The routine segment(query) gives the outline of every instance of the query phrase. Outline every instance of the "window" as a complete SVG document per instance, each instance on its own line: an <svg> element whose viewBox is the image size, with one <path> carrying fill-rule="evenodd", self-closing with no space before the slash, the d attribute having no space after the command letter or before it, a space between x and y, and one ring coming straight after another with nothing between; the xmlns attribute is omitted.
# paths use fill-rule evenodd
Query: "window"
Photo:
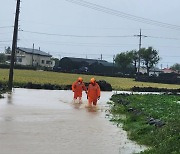
<svg viewBox="0 0 180 154"><path fill-rule="evenodd" d="M51 61L46 61L46 64L51 64Z"/></svg>
<svg viewBox="0 0 180 154"><path fill-rule="evenodd" d="M42 60L42 64L44 64L44 60Z"/></svg>
<svg viewBox="0 0 180 154"><path fill-rule="evenodd" d="M17 57L16 60L18 62L22 62L22 58L21 57Z"/></svg>

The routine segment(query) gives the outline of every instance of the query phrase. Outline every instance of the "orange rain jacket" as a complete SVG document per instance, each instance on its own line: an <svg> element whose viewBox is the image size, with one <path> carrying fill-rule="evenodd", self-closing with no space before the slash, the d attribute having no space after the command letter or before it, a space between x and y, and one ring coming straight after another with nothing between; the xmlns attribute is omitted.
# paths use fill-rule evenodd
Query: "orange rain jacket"
<svg viewBox="0 0 180 154"><path fill-rule="evenodd" d="M87 89L84 83L83 82L79 84L78 80L77 82L76 80L72 85L72 90L74 93L74 98L77 99L77 97L82 97L82 93L83 89L85 91L87 91Z"/></svg>
<svg viewBox="0 0 180 154"><path fill-rule="evenodd" d="M88 98L88 100L91 102L97 102L98 97L100 97L100 88L98 84L96 82L95 85L91 84L89 84L88 89L88 94L87 92Z"/></svg>

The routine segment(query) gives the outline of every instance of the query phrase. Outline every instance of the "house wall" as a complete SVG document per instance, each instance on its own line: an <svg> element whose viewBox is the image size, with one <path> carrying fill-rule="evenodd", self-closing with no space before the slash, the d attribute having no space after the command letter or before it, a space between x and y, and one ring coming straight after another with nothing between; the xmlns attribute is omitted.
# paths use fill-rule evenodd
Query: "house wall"
<svg viewBox="0 0 180 154"><path fill-rule="evenodd" d="M158 71L151 71L149 72L149 76L150 76L154 75L159 76L159 74L162 72Z"/></svg>
<svg viewBox="0 0 180 154"><path fill-rule="evenodd" d="M22 65L31 65L36 66L49 67L53 67L54 65L53 60L52 62L51 57L39 55L34 55L27 53L26 53L22 51L17 50L16 55L16 63ZM33 64L32 62L33 60Z"/></svg>
<svg viewBox="0 0 180 154"><path fill-rule="evenodd" d="M139 72L143 74L147 73L147 69L145 67L141 67L139 71Z"/></svg>
<svg viewBox="0 0 180 154"><path fill-rule="evenodd" d="M53 67L53 63L51 59L51 57L43 56L37 56L39 55L35 56L34 61L35 59L34 63L37 64L37 62L40 66L49 67Z"/></svg>
<svg viewBox="0 0 180 154"><path fill-rule="evenodd" d="M26 55L26 53L18 50L16 52L16 64L25 65L32 65L31 61L30 60L29 56Z"/></svg>

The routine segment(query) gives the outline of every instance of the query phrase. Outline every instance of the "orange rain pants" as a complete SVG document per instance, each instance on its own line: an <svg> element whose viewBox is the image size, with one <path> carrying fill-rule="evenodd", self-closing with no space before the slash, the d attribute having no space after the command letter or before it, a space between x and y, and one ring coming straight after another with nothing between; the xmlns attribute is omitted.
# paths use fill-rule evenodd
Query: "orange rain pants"
<svg viewBox="0 0 180 154"><path fill-rule="evenodd" d="M72 86L72 90L74 93L74 99L77 99L78 97L81 98L82 97L82 93L83 89L84 91L88 91L87 90L83 82L79 82L77 81L73 83Z"/></svg>
<svg viewBox="0 0 180 154"><path fill-rule="evenodd" d="M92 105L93 102L93 105L97 105L97 100L100 96L100 88L98 84L96 82L93 86L93 84L89 84L88 89L88 94L87 92L88 97L88 101L89 105Z"/></svg>

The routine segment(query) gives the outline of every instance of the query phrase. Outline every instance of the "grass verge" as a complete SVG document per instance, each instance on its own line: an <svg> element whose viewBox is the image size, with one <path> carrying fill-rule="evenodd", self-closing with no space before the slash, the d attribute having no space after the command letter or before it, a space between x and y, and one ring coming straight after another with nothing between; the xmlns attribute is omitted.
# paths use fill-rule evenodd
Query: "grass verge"
<svg viewBox="0 0 180 154"><path fill-rule="evenodd" d="M1 96L1 91L0 93L0 98L3 98L2 94Z"/></svg>
<svg viewBox="0 0 180 154"><path fill-rule="evenodd" d="M113 95L112 98L111 112L113 116L112 121L119 123L123 123L123 128L128 132L128 136L131 140L135 140L137 143L149 146L151 148L141 153L146 154L180 154L180 121L179 117L180 109L180 96L176 95L124 95ZM125 117L121 115L125 115L126 119Z"/></svg>
<svg viewBox="0 0 180 154"><path fill-rule="evenodd" d="M107 77L103 76L86 75L74 74L64 73L50 72L42 71L22 70L15 70L14 73L14 81L15 85L21 85L26 84L29 82L31 82L37 84L44 84L63 85L71 85L79 76L83 77L83 78L85 82L89 82L90 78L95 77L97 81L98 80L104 80L111 84L113 89L116 90L129 90L133 87L135 86L138 87L154 87L161 88L176 89L180 88L180 85L164 84L155 83L141 82L137 82L133 80L135 79L129 78ZM0 69L0 82L5 83L7 83L8 79L8 69Z"/></svg>

